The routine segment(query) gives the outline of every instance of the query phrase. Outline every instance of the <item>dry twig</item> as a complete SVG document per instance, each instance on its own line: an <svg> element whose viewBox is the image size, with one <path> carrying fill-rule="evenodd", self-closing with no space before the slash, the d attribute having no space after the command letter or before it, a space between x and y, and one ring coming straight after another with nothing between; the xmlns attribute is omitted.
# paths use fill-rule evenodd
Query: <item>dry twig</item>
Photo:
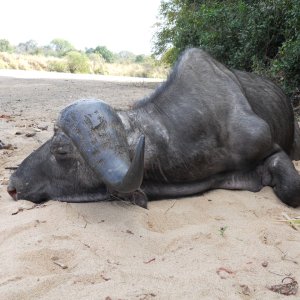
<svg viewBox="0 0 300 300"><path fill-rule="evenodd" d="M292 277L286 277L282 279L282 283L280 284L269 286L267 286L268 289L274 292L284 295L288 296L291 295L296 295L298 290L298 282ZM283 282L287 280L285 279L289 279L291 281L287 283L285 283Z"/></svg>

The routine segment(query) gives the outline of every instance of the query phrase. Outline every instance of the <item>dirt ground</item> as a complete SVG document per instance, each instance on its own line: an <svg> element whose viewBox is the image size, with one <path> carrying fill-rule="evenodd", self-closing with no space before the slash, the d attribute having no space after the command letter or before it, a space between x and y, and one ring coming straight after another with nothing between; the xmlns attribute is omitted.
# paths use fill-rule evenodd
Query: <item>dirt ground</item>
<svg viewBox="0 0 300 300"><path fill-rule="evenodd" d="M0 77L0 140L13 146L0 151L0 300L27 299L207 299L286 299L286 297L267 288L279 284L286 277L292 277L300 283L300 233L283 221L282 212L292 217L300 216L300 209L290 209L281 203L269 187L258 193L218 190L208 192L201 196L152 202L147 210L121 202L101 203L69 204L50 201L38 207L27 201L14 202L6 192L6 185L11 172L10 168L15 167L30 153L51 137L53 124L59 111L74 100L85 98L96 98L105 100L115 106L127 107L133 101L150 93L158 83L128 82L110 82L102 80L54 79L28 79ZM287 299L299 299L300 291L295 295ZM287 278L284 283L292 281Z"/></svg>

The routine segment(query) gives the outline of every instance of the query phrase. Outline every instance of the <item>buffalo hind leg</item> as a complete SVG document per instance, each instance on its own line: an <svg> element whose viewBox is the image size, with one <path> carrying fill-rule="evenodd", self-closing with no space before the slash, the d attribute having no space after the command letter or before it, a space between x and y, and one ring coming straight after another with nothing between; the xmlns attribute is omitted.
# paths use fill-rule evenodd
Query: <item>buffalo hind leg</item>
<svg viewBox="0 0 300 300"><path fill-rule="evenodd" d="M275 193L281 201L288 205L296 208L296 207L300 206L300 177L291 160L285 152L281 151L272 155L265 160L263 165L259 170L262 175L262 180L263 185L268 185L273 187Z"/></svg>

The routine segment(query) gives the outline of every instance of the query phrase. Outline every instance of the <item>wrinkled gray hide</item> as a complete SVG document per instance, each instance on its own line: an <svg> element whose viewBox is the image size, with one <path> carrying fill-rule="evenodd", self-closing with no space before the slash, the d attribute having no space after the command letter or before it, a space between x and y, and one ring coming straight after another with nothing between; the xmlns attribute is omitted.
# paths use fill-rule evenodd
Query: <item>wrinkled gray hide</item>
<svg viewBox="0 0 300 300"><path fill-rule="evenodd" d="M65 108L58 117L53 137L23 161L17 171L11 176L8 191L16 199L26 199L36 202L52 199L70 202L98 201L122 198L146 208L148 199L160 199L198 194L216 188L258 191L264 186L271 186L281 201L294 207L300 206L300 178L290 159L299 159L299 128L295 122L291 105L280 89L270 81L249 73L230 70L199 49L191 49L184 52L167 81L147 98L137 102L132 109L124 111L114 109L104 102L96 100L85 100L76 102Z"/></svg>

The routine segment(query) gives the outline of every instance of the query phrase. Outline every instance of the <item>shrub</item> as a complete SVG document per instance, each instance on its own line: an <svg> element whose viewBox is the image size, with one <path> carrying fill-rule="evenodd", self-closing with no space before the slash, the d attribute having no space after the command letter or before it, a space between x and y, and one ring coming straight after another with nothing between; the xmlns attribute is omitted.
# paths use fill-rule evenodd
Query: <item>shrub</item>
<svg viewBox="0 0 300 300"><path fill-rule="evenodd" d="M60 60L52 60L48 62L48 66L47 67L48 71L59 72L65 72L65 73L69 71L69 67L67 61L62 59Z"/></svg>
<svg viewBox="0 0 300 300"><path fill-rule="evenodd" d="M1 54L1 60L7 63L9 63L11 59L14 55L11 55L7 53L3 52Z"/></svg>
<svg viewBox="0 0 300 300"><path fill-rule="evenodd" d="M88 58L85 54L75 51L70 51L66 56L67 61L69 70L72 73L89 73L90 71Z"/></svg>
<svg viewBox="0 0 300 300"><path fill-rule="evenodd" d="M281 48L276 58L272 63L270 68L273 76L283 87L286 92L293 95L292 99L295 103L294 104L298 106L300 91L300 33L298 38L284 43Z"/></svg>
<svg viewBox="0 0 300 300"><path fill-rule="evenodd" d="M21 70L29 70L31 69L28 60L24 59L23 57L19 57L18 60L18 69Z"/></svg>
<svg viewBox="0 0 300 300"><path fill-rule="evenodd" d="M30 69L35 70L42 71L47 69L48 64L50 61L49 59L43 56L36 55L34 56L29 55L25 58L28 60L28 64L30 65Z"/></svg>
<svg viewBox="0 0 300 300"><path fill-rule="evenodd" d="M210 53L218 60L233 68L260 73L260 74L270 76L282 86L286 93L290 95L297 93L300 83L300 9L299 0L270 0L254 1L242 0L230 1L208 0L162 0L160 10L161 18L155 38L155 53L161 56L165 62L173 63L177 58L180 52L189 47L201 47Z"/></svg>
<svg viewBox="0 0 300 300"><path fill-rule="evenodd" d="M1 54L3 53L0 53L0 69L7 69L8 68L7 61L6 63L3 59L3 56Z"/></svg>
<svg viewBox="0 0 300 300"><path fill-rule="evenodd" d="M95 74L106 74L107 72L105 65L105 61L102 56L96 53L92 53L88 55L89 62L90 68L90 70Z"/></svg>

